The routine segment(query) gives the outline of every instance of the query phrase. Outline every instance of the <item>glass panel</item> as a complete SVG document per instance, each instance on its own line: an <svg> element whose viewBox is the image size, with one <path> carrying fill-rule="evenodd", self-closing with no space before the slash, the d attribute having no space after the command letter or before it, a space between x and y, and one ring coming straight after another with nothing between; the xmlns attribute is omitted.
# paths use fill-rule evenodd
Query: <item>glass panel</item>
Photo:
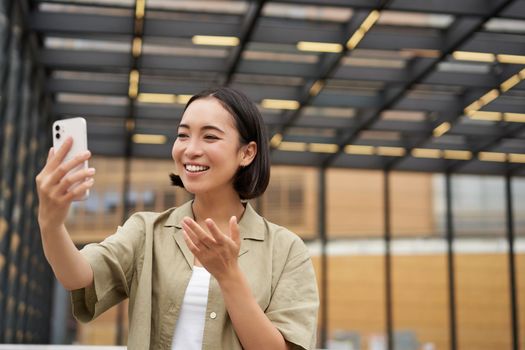
<svg viewBox="0 0 525 350"><path fill-rule="evenodd" d="M270 183L265 193L260 200L261 209L261 214L270 221L283 226L306 239L313 238L316 236L317 228L317 204L318 200L317 181L318 176L316 168L298 167L272 166L271 173Z"/></svg>
<svg viewBox="0 0 525 350"><path fill-rule="evenodd" d="M58 3L63 1L50 0L57 3L52 3L48 1L39 4L38 10L42 12L56 12L82 14L91 14L107 16L132 16L134 12L132 8L134 4L135 0L110 1L112 2L110 4L108 0L70 0L68 4ZM96 3L101 3L106 6L89 6L92 5L96 5ZM116 7L109 7L114 6Z"/></svg>
<svg viewBox="0 0 525 350"><path fill-rule="evenodd" d="M518 311L519 329L520 349L525 350L525 327L523 327L525 320L525 237L525 201L522 199L525 198L525 178L512 178L512 191L514 215L514 226L516 238L514 245L516 256L515 260L516 268L515 274L516 278L517 294Z"/></svg>
<svg viewBox="0 0 525 350"><path fill-rule="evenodd" d="M287 4L267 3L263 9L263 15L266 17L273 17L293 19L298 19L314 21L320 21L339 22L343 23L348 21L352 15L353 11L349 8L322 6L313 6L301 5Z"/></svg>
<svg viewBox="0 0 525 350"><path fill-rule="evenodd" d="M124 163L123 159L94 156L89 162L90 167L94 167L97 171L95 178L96 181L94 187L90 191L89 197L85 201L73 202L69 212L66 224L73 240L77 244L93 242L99 242L116 230L117 226L121 224L122 220L122 184L124 176Z"/></svg>
<svg viewBox="0 0 525 350"><path fill-rule="evenodd" d="M435 200L434 197L441 194L434 189L433 174L400 172L394 172L390 174L391 204L391 226L393 236L429 236L437 233Z"/></svg>
<svg viewBox="0 0 525 350"><path fill-rule="evenodd" d="M441 174L433 174L432 181L433 183L432 188L434 193L433 198L434 220L434 227L436 235L442 236L446 236L446 201L445 176Z"/></svg>
<svg viewBox="0 0 525 350"><path fill-rule="evenodd" d="M120 304L112 307L102 314L96 319L88 323L83 323L77 322L77 332L74 344L85 345L113 345L117 343L117 323L119 308L121 308L123 324L123 336L124 344L126 346L128 326L128 298Z"/></svg>
<svg viewBox="0 0 525 350"><path fill-rule="evenodd" d="M179 206L192 198L192 195L180 187L173 187L169 178L169 174L174 171L174 164L172 160L150 159L133 159L131 164L130 177L131 190L130 197L132 204L131 212L142 210L160 212L176 206Z"/></svg>
<svg viewBox="0 0 525 350"><path fill-rule="evenodd" d="M454 243L455 258L458 348L493 349L511 349L510 310L507 243L504 237L506 229L505 216L504 179L500 177L482 176L468 176L462 175L452 177L453 216L456 239Z"/></svg>
<svg viewBox="0 0 525 350"><path fill-rule="evenodd" d="M515 234L518 236L525 236L525 200L523 200L525 197L525 178L512 178L512 193L514 224Z"/></svg>
<svg viewBox="0 0 525 350"><path fill-rule="evenodd" d="M484 236L505 235L505 230L506 226L505 221L504 182L502 177L457 175L452 177L452 192L454 229L457 236Z"/></svg>
<svg viewBox="0 0 525 350"><path fill-rule="evenodd" d="M516 246L520 246L519 250L519 254L516 255L516 274L517 296L517 300L519 309L518 316L519 324L520 328L519 333L519 337L521 346L520 349L525 350L525 327L523 327L525 320L525 257L525 239L523 238L518 239L520 240L516 240Z"/></svg>
<svg viewBox="0 0 525 350"><path fill-rule="evenodd" d="M456 290L457 312L458 348L463 349L491 350L496 349L500 350L511 349L511 335L508 267L508 256L503 252L487 249L480 253L463 253L461 249L455 249ZM475 242L468 242L469 250L473 251ZM497 246L497 242L490 242L490 247Z"/></svg>
<svg viewBox="0 0 525 350"><path fill-rule="evenodd" d="M494 32L498 32L511 33L511 32L519 34L525 34L525 21L517 19L499 18L493 18L486 22L484 26L485 30Z"/></svg>
<svg viewBox="0 0 525 350"><path fill-rule="evenodd" d="M440 14L417 13L417 12L410 13L398 11L385 10L381 12L381 16L378 21L378 24L385 25L407 27L405 26L436 28L447 28L451 24L454 19L454 17L450 15Z"/></svg>
<svg viewBox="0 0 525 350"><path fill-rule="evenodd" d="M352 236L357 237L375 237L383 235L384 226L383 203L383 175L381 171L353 170L331 169L327 171L327 201L328 205L327 214L327 230L329 237L333 238L338 237Z"/></svg>
<svg viewBox="0 0 525 350"><path fill-rule="evenodd" d="M439 349L447 349L449 345L449 316L447 266L447 259L445 254L446 244L444 240L419 242L411 240L410 242L393 242L393 251L403 248L401 252L392 254L392 283L394 338L394 350ZM407 255L407 248L410 249Z"/></svg>
<svg viewBox="0 0 525 350"><path fill-rule="evenodd" d="M249 4L245 1L201 1L196 1L180 0L176 1L168 0L147 0L146 5L148 10L168 10L164 12L174 11L189 12L209 13L238 14L240 15L245 13L248 9Z"/></svg>
<svg viewBox="0 0 525 350"><path fill-rule="evenodd" d="M359 254L361 255L330 255L328 263L329 268L328 275L328 335L329 341L328 348L361 350L370 349L385 349L385 324L384 257L380 255Z"/></svg>
<svg viewBox="0 0 525 350"><path fill-rule="evenodd" d="M315 252L314 253L312 248L311 247L310 251L313 267L316 275L318 291L319 293L319 298L322 298L321 291L322 272L321 269L321 258L320 253L319 251ZM322 301L321 303L318 314L317 333L317 346L319 347L320 342L321 322L321 318L322 310L321 312Z"/></svg>
<svg viewBox="0 0 525 350"><path fill-rule="evenodd" d="M131 51L131 44L126 41L93 40L85 39L78 39L54 37L46 37L44 40L44 47L50 49L65 49L72 50L91 51L91 50L99 52L122 52L126 53Z"/></svg>

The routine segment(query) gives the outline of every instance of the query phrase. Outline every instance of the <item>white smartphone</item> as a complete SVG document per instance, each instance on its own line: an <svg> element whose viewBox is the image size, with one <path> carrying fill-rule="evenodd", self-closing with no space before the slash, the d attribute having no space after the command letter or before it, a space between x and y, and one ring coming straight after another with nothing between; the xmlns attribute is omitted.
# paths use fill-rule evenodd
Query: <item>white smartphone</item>
<svg viewBox="0 0 525 350"><path fill-rule="evenodd" d="M81 117L76 117L74 118L64 119L55 121L52 126L53 140L53 145L55 152L61 147L63 143L68 137L72 137L73 141L72 147L65 157L63 162L66 162L72 159L77 155L88 150L87 143L87 128L86 120ZM88 168L88 162L87 160L70 171L68 174L79 170ZM89 190L87 190L83 197L75 200L86 200L89 194ZM71 186L70 190L78 185L80 182Z"/></svg>

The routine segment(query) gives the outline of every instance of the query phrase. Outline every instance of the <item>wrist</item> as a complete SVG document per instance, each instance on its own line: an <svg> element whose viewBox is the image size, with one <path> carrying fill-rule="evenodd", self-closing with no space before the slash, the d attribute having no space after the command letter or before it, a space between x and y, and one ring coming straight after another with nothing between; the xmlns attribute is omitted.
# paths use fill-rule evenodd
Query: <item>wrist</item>
<svg viewBox="0 0 525 350"><path fill-rule="evenodd" d="M222 290L226 290L230 288L234 288L244 281L244 275L237 264L231 268L225 273L220 276L217 280L219 285Z"/></svg>
<svg viewBox="0 0 525 350"><path fill-rule="evenodd" d="M65 229L65 225L63 224L56 225L56 223L48 222L44 220L38 220L41 234L43 236L56 234L56 233Z"/></svg>

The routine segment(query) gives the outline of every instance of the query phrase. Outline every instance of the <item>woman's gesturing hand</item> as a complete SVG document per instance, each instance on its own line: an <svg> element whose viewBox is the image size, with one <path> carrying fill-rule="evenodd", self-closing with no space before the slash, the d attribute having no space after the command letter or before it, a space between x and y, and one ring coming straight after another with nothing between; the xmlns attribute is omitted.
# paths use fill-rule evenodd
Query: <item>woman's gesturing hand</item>
<svg viewBox="0 0 525 350"><path fill-rule="evenodd" d="M226 234L221 231L212 219L206 219L205 222L208 229L209 233L204 230L199 224L189 217L184 218L182 223L185 240L189 248L194 255L209 272L220 282L223 278L227 278L232 273L236 273L238 268L238 256L240 248L240 234L238 224L235 216L232 216L229 222L230 233Z"/></svg>
<svg viewBox="0 0 525 350"><path fill-rule="evenodd" d="M73 140L69 137L56 152L53 148L50 149L45 166L42 170L36 177L37 192L39 199L38 219L41 227L59 227L64 224L68 211L72 201L82 197L86 190L93 186L94 181L92 177L95 173L95 168L84 169L70 173L70 171L90 158L91 154L87 151L64 163L62 162L71 148ZM71 186L79 181L79 185L72 188Z"/></svg>

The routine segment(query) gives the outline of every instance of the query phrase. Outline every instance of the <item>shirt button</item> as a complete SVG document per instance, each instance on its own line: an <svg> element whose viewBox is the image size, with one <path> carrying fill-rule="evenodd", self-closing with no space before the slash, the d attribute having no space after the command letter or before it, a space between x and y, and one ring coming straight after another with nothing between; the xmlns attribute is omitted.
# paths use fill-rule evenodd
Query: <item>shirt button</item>
<svg viewBox="0 0 525 350"><path fill-rule="evenodd" d="M215 319L217 316L216 312L211 312L209 316L211 319Z"/></svg>

